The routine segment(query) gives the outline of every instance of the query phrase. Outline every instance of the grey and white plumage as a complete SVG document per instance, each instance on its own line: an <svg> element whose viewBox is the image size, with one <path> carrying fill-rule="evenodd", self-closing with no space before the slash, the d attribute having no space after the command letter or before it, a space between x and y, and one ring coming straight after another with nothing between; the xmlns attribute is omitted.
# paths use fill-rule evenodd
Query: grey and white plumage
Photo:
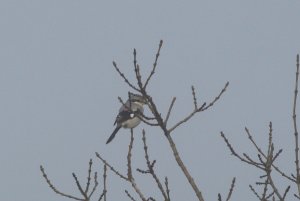
<svg viewBox="0 0 300 201"><path fill-rule="evenodd" d="M119 110L119 114L118 114L114 123L116 126L115 130L113 132L108 139L106 143L107 144L112 141L115 136L120 129L121 128L133 128L137 126L141 121L140 117L143 113L144 111L143 106L146 102L143 96L138 95L134 94L130 94L130 97L126 102Z"/></svg>

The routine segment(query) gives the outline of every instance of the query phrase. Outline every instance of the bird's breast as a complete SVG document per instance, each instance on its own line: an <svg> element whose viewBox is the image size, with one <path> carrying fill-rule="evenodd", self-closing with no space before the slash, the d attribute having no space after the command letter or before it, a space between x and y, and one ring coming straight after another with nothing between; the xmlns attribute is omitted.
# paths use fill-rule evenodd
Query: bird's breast
<svg viewBox="0 0 300 201"><path fill-rule="evenodd" d="M138 117L134 117L134 118L128 120L122 123L122 127L127 128L133 128L137 126L141 121Z"/></svg>

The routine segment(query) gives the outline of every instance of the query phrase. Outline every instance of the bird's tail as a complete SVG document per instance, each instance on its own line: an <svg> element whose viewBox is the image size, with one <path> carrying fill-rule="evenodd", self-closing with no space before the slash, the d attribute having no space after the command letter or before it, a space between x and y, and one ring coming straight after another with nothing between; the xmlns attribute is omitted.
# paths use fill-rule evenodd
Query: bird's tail
<svg viewBox="0 0 300 201"><path fill-rule="evenodd" d="M121 125L119 125L119 127L118 125L108 139L106 143L107 144L111 142L115 136L117 132L118 132L121 127Z"/></svg>

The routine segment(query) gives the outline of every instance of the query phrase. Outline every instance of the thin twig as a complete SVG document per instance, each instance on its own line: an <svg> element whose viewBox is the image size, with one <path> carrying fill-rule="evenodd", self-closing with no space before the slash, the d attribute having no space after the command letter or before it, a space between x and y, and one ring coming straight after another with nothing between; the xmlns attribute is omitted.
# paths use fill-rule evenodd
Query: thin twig
<svg viewBox="0 0 300 201"><path fill-rule="evenodd" d="M278 158L281 153L282 153L283 149L280 149L275 155L272 160L272 165L274 161Z"/></svg>
<svg viewBox="0 0 300 201"><path fill-rule="evenodd" d="M252 185L249 185L249 187L256 197L260 200L262 200L258 194L255 190Z"/></svg>
<svg viewBox="0 0 300 201"><path fill-rule="evenodd" d="M167 126L167 122L168 122L171 112L172 109L176 100L176 97L173 97L173 98L170 105L168 110L167 115L164 121L164 125Z"/></svg>
<svg viewBox="0 0 300 201"><path fill-rule="evenodd" d="M114 167L109 164L106 160L102 158L100 154L96 152L96 154L95 152L97 158L98 158L113 172L121 178L127 181L128 181L128 178L120 173L116 170L115 169Z"/></svg>
<svg viewBox="0 0 300 201"><path fill-rule="evenodd" d="M259 166L260 165L256 165L259 163L254 163L251 161L245 159L235 152L235 151L232 146L229 142L229 140L228 140L223 132L221 132L221 136L224 140L232 155L233 155L239 159L241 160L241 161L254 166L262 170L264 170L264 168Z"/></svg>
<svg viewBox="0 0 300 201"><path fill-rule="evenodd" d="M140 68L138 64L135 66L135 68L136 74L135 72L137 80L137 81L139 88L142 88L143 87L142 80L140 72Z"/></svg>
<svg viewBox="0 0 300 201"><path fill-rule="evenodd" d="M203 103L201 107L196 110L192 110L194 111L192 112L187 116L183 119L177 123L167 131L170 133L177 128L177 127L186 122L191 118L198 112L203 111L203 108L205 108L206 103Z"/></svg>
<svg viewBox="0 0 300 201"><path fill-rule="evenodd" d="M133 53L134 57L134 68L137 81L139 88L142 88L143 87L142 80L140 72L140 68L138 64L137 63L136 54L136 50L135 48Z"/></svg>
<svg viewBox="0 0 300 201"><path fill-rule="evenodd" d="M297 102L298 88L299 70L299 53L297 56L296 66L296 70L295 87L294 91L293 110L293 124L294 128L295 144L295 156L296 174L296 182L298 189L298 195L300 195L300 174L299 155L299 143L298 132L297 121L296 110Z"/></svg>
<svg viewBox="0 0 300 201"><path fill-rule="evenodd" d="M272 187L274 191L274 192L279 199L281 201L285 200L283 198L279 192L275 184L274 183L270 173L269 172L268 177L269 183Z"/></svg>
<svg viewBox="0 0 300 201"><path fill-rule="evenodd" d="M43 175L43 176L45 179L50 188L56 193L64 197L67 197L75 200L84 201L84 199L80 198L67 194L63 193L55 188L55 187L48 178L47 174L46 174L44 169L43 166L40 166L40 169Z"/></svg>
<svg viewBox="0 0 300 201"><path fill-rule="evenodd" d="M88 196L87 195L82 188L78 179L75 173L72 173L72 175L79 190L81 194L82 194L86 201L88 200Z"/></svg>
<svg viewBox="0 0 300 201"><path fill-rule="evenodd" d="M102 192L98 200L99 201L101 201L104 196L105 192Z"/></svg>
<svg viewBox="0 0 300 201"><path fill-rule="evenodd" d="M233 190L235 186L235 184L236 178L234 177L231 184L228 195L227 194L227 198L226 201L229 201L232 195Z"/></svg>
<svg viewBox="0 0 300 201"><path fill-rule="evenodd" d="M95 172L94 175L94 186L88 197L89 197L89 200L95 191L98 185L97 174L97 172Z"/></svg>
<svg viewBox="0 0 300 201"><path fill-rule="evenodd" d="M290 186L288 186L285 191L283 197L283 199L285 199L288 192L289 192L290 188Z"/></svg>
<svg viewBox="0 0 300 201"><path fill-rule="evenodd" d="M169 178L165 177L165 185L167 197L168 198L167 201L168 201L172 200L170 198L170 191L169 186L168 179Z"/></svg>
<svg viewBox="0 0 300 201"><path fill-rule="evenodd" d="M195 90L194 86L191 86L193 98L193 100L195 111L198 107L197 106L197 100L195 92Z"/></svg>
<svg viewBox="0 0 300 201"><path fill-rule="evenodd" d="M128 181L129 181L136 192L140 197L143 201L146 201L146 199L145 197L135 182L132 172L131 162L132 152L134 138L133 135L133 129L129 129L131 130L131 134L130 143L128 147L127 162L128 171L127 172Z"/></svg>
<svg viewBox="0 0 300 201"><path fill-rule="evenodd" d="M161 48L163 43L163 40L160 40L159 47L155 57L155 62L153 63L153 67L151 72L147 79L143 88L145 89L143 90L145 90L151 78L155 72L156 66L157 66L157 62L159 57Z"/></svg>
<svg viewBox="0 0 300 201"><path fill-rule="evenodd" d="M129 129L131 130L131 134L130 143L128 147L127 162L127 176L129 181L131 181L133 177L132 176L131 160L133 144L134 139L133 136L133 129Z"/></svg>
<svg viewBox="0 0 300 201"><path fill-rule="evenodd" d="M245 153L243 153L243 156L250 162L257 165L258 166L262 166L263 164L262 160L261 163L259 163L255 161L251 158ZM260 157L259 156L259 158L260 158Z"/></svg>
<svg viewBox="0 0 300 201"><path fill-rule="evenodd" d="M226 91L228 86L229 86L229 82L227 82L224 87L221 91L217 97L215 97L215 99L205 107L201 110L204 111L208 109L214 105L220 98L225 91Z"/></svg>
<svg viewBox="0 0 300 201"><path fill-rule="evenodd" d="M92 163L92 159L90 159L89 163L88 174L86 188L84 192L85 192L85 195L88 191L90 186L91 176L91 171Z"/></svg>
<svg viewBox="0 0 300 201"><path fill-rule="evenodd" d="M143 131L143 137L142 137L144 148L146 162L149 170L150 175L151 174L155 181L158 187L164 198L164 200L167 200L167 195L164 190L162 185L159 179L155 173L153 166L150 161L148 151L148 147L146 141L146 136L144 128Z"/></svg>
<svg viewBox="0 0 300 201"><path fill-rule="evenodd" d="M156 118L154 117L149 117L144 114L141 114L141 117L146 120L156 120Z"/></svg>
<svg viewBox="0 0 300 201"><path fill-rule="evenodd" d="M206 107L206 103L203 103L201 107L197 108L193 108L195 109L186 117L182 120L177 123L172 127L169 130L170 133L176 128L187 121L197 113L200 112L204 111L208 109L214 105L220 98L222 95L226 90L229 84L229 82L227 82L224 87L221 91L218 96L216 96L212 102L210 102ZM195 104L195 99L194 94L193 94L194 106ZM195 93L194 92L192 89L192 93Z"/></svg>
<svg viewBox="0 0 300 201"><path fill-rule="evenodd" d="M263 184L264 186L262 196L263 199L268 199L266 197L273 196L271 195L274 194L274 190L269 196L267 196L268 186L268 182L269 184L268 179L268 177Z"/></svg>
<svg viewBox="0 0 300 201"><path fill-rule="evenodd" d="M139 168L137 168L136 171L141 173L144 174L149 174L151 172L148 170L143 170Z"/></svg>
<svg viewBox="0 0 300 201"><path fill-rule="evenodd" d="M125 191L126 195L133 201L135 201L137 200L132 197L134 196L130 196L132 195L126 190Z"/></svg>
<svg viewBox="0 0 300 201"><path fill-rule="evenodd" d="M222 198L220 193L218 193L218 201L222 201Z"/></svg>
<svg viewBox="0 0 300 201"><path fill-rule="evenodd" d="M119 74L130 87L136 91L140 92L139 91L139 89L129 82L129 81L126 77L120 70L117 65L115 61L113 61L113 65L116 70Z"/></svg>
<svg viewBox="0 0 300 201"><path fill-rule="evenodd" d="M159 124L157 123L153 123L146 120L147 119L153 119L148 117L147 117L143 114L137 114L138 118L144 123L150 126L159 126Z"/></svg>
<svg viewBox="0 0 300 201"><path fill-rule="evenodd" d="M265 171L267 175L267 180L270 185L272 188L277 197L282 201L283 201L283 199L276 186L274 183L273 179L271 175L272 167L272 163L274 154L274 146L272 140L272 131L273 131L272 127L272 123L270 121L269 128L269 139L268 146L267 159L265 165Z"/></svg>
<svg viewBox="0 0 300 201"><path fill-rule="evenodd" d="M104 201L106 201L107 187L106 183L107 179L107 167L108 166L104 165L103 178L103 187Z"/></svg>
<svg viewBox="0 0 300 201"><path fill-rule="evenodd" d="M266 159L267 158L266 156L258 146L249 130L246 126L245 129L245 130L249 140L250 140L259 153ZM275 165L272 163L273 168L280 174L284 177L293 182L296 182L296 180L290 177L282 171Z"/></svg>
<svg viewBox="0 0 300 201"><path fill-rule="evenodd" d="M272 192L267 196L266 195L266 200L272 197L274 198L272 199L275 199L275 195L274 197L275 192L274 191Z"/></svg>
<svg viewBox="0 0 300 201"><path fill-rule="evenodd" d="M272 159L273 159L274 147L273 142L273 138L272 134L273 134L272 122L270 122L269 125L269 138L268 145L267 160L266 165L271 165Z"/></svg>

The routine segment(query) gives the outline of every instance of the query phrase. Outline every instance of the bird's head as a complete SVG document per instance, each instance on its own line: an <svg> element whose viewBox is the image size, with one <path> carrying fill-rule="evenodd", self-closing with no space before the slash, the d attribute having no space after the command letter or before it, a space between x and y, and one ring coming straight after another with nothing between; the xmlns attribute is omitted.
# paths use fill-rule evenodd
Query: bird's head
<svg viewBox="0 0 300 201"><path fill-rule="evenodd" d="M142 105L147 104L147 100L144 96L136 94L134 94L130 92L129 93L129 100L132 102L137 103Z"/></svg>

